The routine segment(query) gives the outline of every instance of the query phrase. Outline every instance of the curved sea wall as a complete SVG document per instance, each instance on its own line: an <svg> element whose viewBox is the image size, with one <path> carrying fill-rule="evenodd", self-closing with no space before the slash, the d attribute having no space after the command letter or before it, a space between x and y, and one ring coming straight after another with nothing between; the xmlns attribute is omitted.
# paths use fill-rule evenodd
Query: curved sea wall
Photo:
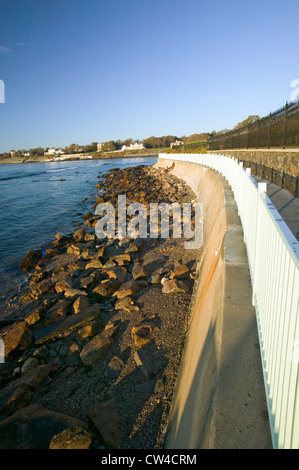
<svg viewBox="0 0 299 470"><path fill-rule="evenodd" d="M243 234L235 203L230 190L224 179L212 171L200 165L180 162L176 162L171 173L183 179L195 192L199 202L203 204L203 228L204 240L201 257L198 261L198 281L193 293L189 326L172 406L165 447L175 449L216 448L271 448L271 443L260 355L258 348L258 336L256 324L255 311L251 303L251 285ZM173 161L159 158L156 167L167 168L172 167Z"/></svg>

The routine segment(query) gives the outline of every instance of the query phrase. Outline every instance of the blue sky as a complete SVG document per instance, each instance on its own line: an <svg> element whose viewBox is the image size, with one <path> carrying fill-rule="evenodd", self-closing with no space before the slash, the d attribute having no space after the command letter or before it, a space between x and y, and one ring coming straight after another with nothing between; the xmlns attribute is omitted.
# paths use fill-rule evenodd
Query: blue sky
<svg viewBox="0 0 299 470"><path fill-rule="evenodd" d="M0 0L0 78L5 84L5 103L0 103L0 152L38 147L65 146L74 143L83 144L128 138L139 139L170 134L180 136L231 128L251 114L266 115L290 101L292 79L299 79L299 58L298 35L299 2L294 0L209 1L191 0Z"/></svg>

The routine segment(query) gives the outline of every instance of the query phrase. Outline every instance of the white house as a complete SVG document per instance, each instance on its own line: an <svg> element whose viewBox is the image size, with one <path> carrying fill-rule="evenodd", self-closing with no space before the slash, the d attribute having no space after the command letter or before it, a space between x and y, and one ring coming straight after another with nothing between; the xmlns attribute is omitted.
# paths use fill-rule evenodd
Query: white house
<svg viewBox="0 0 299 470"><path fill-rule="evenodd" d="M171 143L170 142L170 147L172 148L178 146L184 145L184 142L176 140L175 142Z"/></svg>
<svg viewBox="0 0 299 470"><path fill-rule="evenodd" d="M129 146L123 145L121 149L123 151L127 150L131 150L144 149L145 148L143 144L141 143L134 143L136 144L132 144Z"/></svg>
<svg viewBox="0 0 299 470"><path fill-rule="evenodd" d="M51 155L62 154L64 153L62 149L61 148L57 149L55 148L52 148L48 149L48 151L44 152L44 155Z"/></svg>

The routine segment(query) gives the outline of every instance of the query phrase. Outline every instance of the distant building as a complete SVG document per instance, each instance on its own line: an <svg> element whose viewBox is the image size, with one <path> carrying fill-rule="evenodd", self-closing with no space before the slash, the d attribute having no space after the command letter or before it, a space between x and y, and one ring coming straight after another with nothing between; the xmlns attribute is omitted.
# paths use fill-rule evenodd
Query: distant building
<svg viewBox="0 0 299 470"><path fill-rule="evenodd" d="M14 157L16 152L15 151L11 151L10 154L11 158L13 158Z"/></svg>
<svg viewBox="0 0 299 470"><path fill-rule="evenodd" d="M97 146L97 152L100 152L102 150L102 146L103 144L102 143L98 143Z"/></svg>
<svg viewBox="0 0 299 470"><path fill-rule="evenodd" d="M64 153L62 149L61 148L55 149L57 148L52 148L48 149L45 153L44 151L44 155L59 155Z"/></svg>
<svg viewBox="0 0 299 470"><path fill-rule="evenodd" d="M143 144L141 143L134 143L136 144L132 144L129 146L123 145L121 149L122 151L129 150L134 150L143 149L145 148Z"/></svg>
<svg viewBox="0 0 299 470"><path fill-rule="evenodd" d="M33 156L33 153L31 153L28 151L29 152L24 152L23 151L22 156L27 157Z"/></svg>
<svg viewBox="0 0 299 470"><path fill-rule="evenodd" d="M175 142L171 143L170 142L170 147L172 148L178 146L184 145L184 142L176 140Z"/></svg>

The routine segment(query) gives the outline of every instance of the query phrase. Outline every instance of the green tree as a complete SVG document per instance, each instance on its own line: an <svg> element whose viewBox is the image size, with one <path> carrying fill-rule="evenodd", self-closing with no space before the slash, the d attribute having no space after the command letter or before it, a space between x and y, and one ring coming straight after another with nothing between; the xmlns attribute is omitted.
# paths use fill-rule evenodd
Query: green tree
<svg viewBox="0 0 299 470"><path fill-rule="evenodd" d="M123 145L128 146L130 146L133 142L132 138L129 138L123 141Z"/></svg>
<svg viewBox="0 0 299 470"><path fill-rule="evenodd" d="M29 152L33 154L34 155L40 156L44 155L44 148L40 147L37 148L29 149Z"/></svg>
<svg viewBox="0 0 299 470"><path fill-rule="evenodd" d="M103 143L102 148L102 149L104 152L113 151L117 150L116 142L114 141L110 141Z"/></svg>
<svg viewBox="0 0 299 470"><path fill-rule="evenodd" d="M71 154L78 153L80 148L81 147L77 144L74 143L72 144L68 147L67 146L64 150L64 152L67 154Z"/></svg>
<svg viewBox="0 0 299 470"><path fill-rule="evenodd" d="M251 124L255 122L260 119L259 115L249 115L246 119L239 123L233 128L236 129L237 129Z"/></svg>

